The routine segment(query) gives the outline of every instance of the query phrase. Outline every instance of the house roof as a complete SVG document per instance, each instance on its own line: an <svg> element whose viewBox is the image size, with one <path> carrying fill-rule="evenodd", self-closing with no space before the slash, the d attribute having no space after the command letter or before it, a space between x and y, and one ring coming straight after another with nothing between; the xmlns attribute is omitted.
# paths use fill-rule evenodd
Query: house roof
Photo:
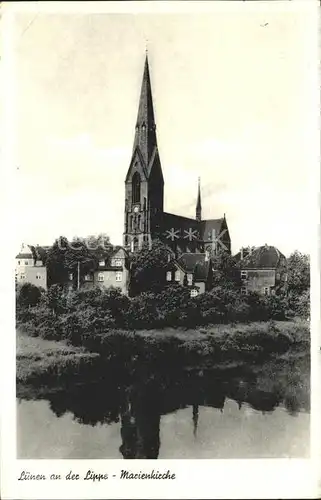
<svg viewBox="0 0 321 500"><path fill-rule="evenodd" d="M257 248L253 250L251 254L246 256L242 261L241 258L241 252L238 252L235 257L235 259L241 262L241 268L246 269L271 269L276 268L279 264L281 259L285 259L285 257L276 247L272 246L265 245Z"/></svg>
<svg viewBox="0 0 321 500"><path fill-rule="evenodd" d="M177 264L187 273L193 273L195 281L206 281L208 277L209 269L210 271L210 261L206 259L206 254L202 253L183 253L177 260Z"/></svg>
<svg viewBox="0 0 321 500"><path fill-rule="evenodd" d="M30 251L30 253L19 253L17 256L16 254L16 259L33 259L33 255Z"/></svg>

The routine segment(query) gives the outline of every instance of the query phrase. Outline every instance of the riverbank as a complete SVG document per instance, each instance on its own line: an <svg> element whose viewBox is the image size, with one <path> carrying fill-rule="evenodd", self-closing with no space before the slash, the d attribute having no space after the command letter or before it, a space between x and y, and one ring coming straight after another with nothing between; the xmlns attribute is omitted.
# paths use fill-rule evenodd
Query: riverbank
<svg viewBox="0 0 321 500"><path fill-rule="evenodd" d="M125 367L129 375L157 372L165 368L170 371L180 368L209 368L214 365L230 366L259 361L274 355L286 358L290 356L309 355L310 338L308 322L302 320L282 322L258 322L247 324L225 325L216 325L195 329L176 329L128 331L113 330L85 337L83 346L73 346L64 341L50 341L17 332L17 383L20 387L26 385L49 385L58 380L62 382L77 378L86 379L101 376L101 370L107 371Z"/></svg>

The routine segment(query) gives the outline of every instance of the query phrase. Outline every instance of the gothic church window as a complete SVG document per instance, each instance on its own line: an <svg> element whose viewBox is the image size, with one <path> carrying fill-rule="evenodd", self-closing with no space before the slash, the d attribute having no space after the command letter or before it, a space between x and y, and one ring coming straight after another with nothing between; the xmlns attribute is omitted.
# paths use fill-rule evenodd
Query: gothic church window
<svg viewBox="0 0 321 500"><path fill-rule="evenodd" d="M136 238L135 237L132 241L132 249L131 247L132 252L136 252L138 249L138 239Z"/></svg>
<svg viewBox="0 0 321 500"><path fill-rule="evenodd" d="M139 203L140 201L140 189L141 181L140 176L138 172L135 172L132 179L132 202L135 203Z"/></svg>

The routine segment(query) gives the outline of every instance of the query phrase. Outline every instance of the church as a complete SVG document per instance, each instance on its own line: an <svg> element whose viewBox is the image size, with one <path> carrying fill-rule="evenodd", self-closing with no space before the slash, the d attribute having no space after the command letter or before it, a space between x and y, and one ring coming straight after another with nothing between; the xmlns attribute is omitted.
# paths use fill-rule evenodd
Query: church
<svg viewBox="0 0 321 500"><path fill-rule="evenodd" d="M123 245L128 251L135 252L145 244L151 246L153 240L160 239L178 256L185 253L215 253L221 249L231 253L231 242L225 214L221 218L203 220L202 215L201 188L199 179L197 189L197 198L195 210L195 219L169 213L164 210L164 180L158 148L148 57L146 53L135 132L132 155L125 181L125 204Z"/></svg>

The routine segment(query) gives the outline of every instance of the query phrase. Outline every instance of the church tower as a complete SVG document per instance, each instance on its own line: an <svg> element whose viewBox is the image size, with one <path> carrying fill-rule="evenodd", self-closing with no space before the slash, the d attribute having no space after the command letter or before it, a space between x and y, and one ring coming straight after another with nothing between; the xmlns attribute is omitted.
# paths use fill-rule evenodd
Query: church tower
<svg viewBox="0 0 321 500"><path fill-rule="evenodd" d="M123 243L124 247L133 252L138 250L145 244L151 245L152 239L158 235L163 209L163 199L164 183L157 143L156 132L148 58L146 54L140 97L136 125L134 142L131 160L125 181L125 203L124 224Z"/></svg>

